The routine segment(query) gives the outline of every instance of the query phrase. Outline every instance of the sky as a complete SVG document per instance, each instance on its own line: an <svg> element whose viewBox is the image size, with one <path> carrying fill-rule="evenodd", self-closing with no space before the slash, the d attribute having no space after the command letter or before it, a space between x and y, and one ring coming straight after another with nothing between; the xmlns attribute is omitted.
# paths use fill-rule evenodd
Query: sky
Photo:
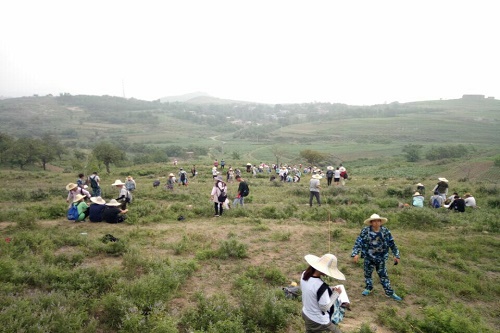
<svg viewBox="0 0 500 333"><path fill-rule="evenodd" d="M496 0L414 0L362 0L338 1L254 0L250 1L186 0L141 1L115 0L58 1L54 0L18 0L0 2L0 96L11 97L67 93L93 95L108 95L149 100L201 91L218 98L274 104L324 102L369 105L383 103L459 98L464 94L482 94L500 99L500 48L498 44L500 1Z"/></svg>

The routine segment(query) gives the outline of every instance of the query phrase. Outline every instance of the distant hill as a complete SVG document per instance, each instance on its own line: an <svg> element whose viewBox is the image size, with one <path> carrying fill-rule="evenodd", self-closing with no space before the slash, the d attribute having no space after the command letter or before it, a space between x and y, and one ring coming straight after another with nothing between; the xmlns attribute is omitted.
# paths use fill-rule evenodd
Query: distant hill
<svg viewBox="0 0 500 333"><path fill-rule="evenodd" d="M181 95L172 96L168 96L160 98L161 103L172 102L185 102L192 99L200 97L210 97L207 93L201 92L192 92L194 93L189 93Z"/></svg>

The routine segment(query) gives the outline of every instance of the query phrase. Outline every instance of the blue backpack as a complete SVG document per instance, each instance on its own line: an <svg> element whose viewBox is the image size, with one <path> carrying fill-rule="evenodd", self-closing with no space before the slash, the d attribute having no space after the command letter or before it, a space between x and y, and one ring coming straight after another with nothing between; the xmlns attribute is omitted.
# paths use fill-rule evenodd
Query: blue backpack
<svg viewBox="0 0 500 333"><path fill-rule="evenodd" d="M432 203L432 207L435 208L440 208L441 206L439 200L436 198L434 198Z"/></svg>
<svg viewBox="0 0 500 333"><path fill-rule="evenodd" d="M78 209L78 205L72 204L72 206L68 209L67 214L68 221L69 220L77 221L79 217Z"/></svg>

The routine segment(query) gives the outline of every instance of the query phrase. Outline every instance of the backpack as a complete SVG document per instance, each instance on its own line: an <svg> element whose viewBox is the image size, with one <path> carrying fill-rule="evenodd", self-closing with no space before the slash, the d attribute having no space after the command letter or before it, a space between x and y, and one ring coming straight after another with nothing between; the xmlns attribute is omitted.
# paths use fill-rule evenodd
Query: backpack
<svg viewBox="0 0 500 333"><path fill-rule="evenodd" d="M90 182L91 186L91 188L98 188L99 186L97 180L95 179L95 175L94 177L89 177Z"/></svg>
<svg viewBox="0 0 500 333"><path fill-rule="evenodd" d="M218 195L218 201L219 203L223 203L225 202L227 198L227 194L225 190L225 185L223 189L221 189L218 185L217 183L217 187L220 191L220 195Z"/></svg>
<svg viewBox="0 0 500 333"><path fill-rule="evenodd" d="M341 173L341 175L344 179L348 179L348 175L346 171L345 171Z"/></svg>
<svg viewBox="0 0 500 333"><path fill-rule="evenodd" d="M433 199L432 203L432 207L435 208L440 208L441 206L441 205L438 199L437 198L437 197Z"/></svg>
<svg viewBox="0 0 500 333"><path fill-rule="evenodd" d="M297 299L300 295L300 287L295 286L290 286L288 287L283 287L282 290L283 290L285 294L285 298L290 299Z"/></svg>
<svg viewBox="0 0 500 333"><path fill-rule="evenodd" d="M79 217L78 209L78 205L72 204L70 208L68 209L67 214L67 219L70 220L77 221Z"/></svg>
<svg viewBox="0 0 500 333"><path fill-rule="evenodd" d="M244 197L248 196L249 194L249 188L247 184L245 184L245 186L242 191L241 195Z"/></svg>
<svg viewBox="0 0 500 333"><path fill-rule="evenodd" d="M180 181L183 182L186 180L186 175L183 171L183 173L181 173L180 177Z"/></svg>

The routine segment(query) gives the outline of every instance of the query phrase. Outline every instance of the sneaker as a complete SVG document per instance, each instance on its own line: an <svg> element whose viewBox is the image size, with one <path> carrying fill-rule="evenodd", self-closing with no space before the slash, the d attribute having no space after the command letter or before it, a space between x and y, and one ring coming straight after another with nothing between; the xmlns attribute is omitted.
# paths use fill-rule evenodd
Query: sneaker
<svg viewBox="0 0 500 333"><path fill-rule="evenodd" d="M397 301L402 301L402 298L397 295L398 294L393 293L392 295L385 295L388 297L393 299Z"/></svg>
<svg viewBox="0 0 500 333"><path fill-rule="evenodd" d="M371 292L371 290L365 289L362 293L363 296L368 296Z"/></svg>
<svg viewBox="0 0 500 333"><path fill-rule="evenodd" d="M217 214L215 214L214 217L219 217L219 215Z"/></svg>

